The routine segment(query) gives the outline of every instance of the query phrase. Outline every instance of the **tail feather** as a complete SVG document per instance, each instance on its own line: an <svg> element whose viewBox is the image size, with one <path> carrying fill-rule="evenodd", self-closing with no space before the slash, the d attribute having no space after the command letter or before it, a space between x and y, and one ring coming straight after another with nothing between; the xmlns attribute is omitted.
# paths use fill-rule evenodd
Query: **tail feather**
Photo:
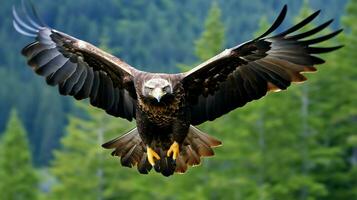
<svg viewBox="0 0 357 200"><path fill-rule="evenodd" d="M137 128L134 128L127 133L121 136L109 141L101 146L104 148L109 149L110 149L118 147L118 145L125 145L133 139L140 135L135 134L138 133L137 130Z"/></svg>
<svg viewBox="0 0 357 200"><path fill-rule="evenodd" d="M194 138L192 139L193 143L192 146L194 149L199 155L208 157L209 156L213 156L214 154L214 152L210 145L209 145L203 141L198 138Z"/></svg>
<svg viewBox="0 0 357 200"><path fill-rule="evenodd" d="M187 164L185 160L182 160L185 158L182 156L178 156L177 160L176 161L176 167L175 172L178 173L184 173L186 172L188 168Z"/></svg>
<svg viewBox="0 0 357 200"><path fill-rule="evenodd" d="M152 168L151 164L147 161L147 154L145 151L142 156L140 161L137 166L137 171L138 169L139 173L144 174L148 174L149 172Z"/></svg>
<svg viewBox="0 0 357 200"><path fill-rule="evenodd" d="M176 161L176 167L175 171L178 173L183 173L187 170L189 166L194 166L199 165L201 161L201 157L213 156L214 152L212 148L221 145L220 141L203 132L194 126L190 126L189 131L183 144L181 152Z"/></svg>
<svg viewBox="0 0 357 200"><path fill-rule="evenodd" d="M200 159L200 155L190 146L192 145L187 145L186 148L187 158L186 156L187 160L187 164L190 166L192 166L199 165L201 160Z"/></svg>
<svg viewBox="0 0 357 200"><path fill-rule="evenodd" d="M197 128L193 126L190 126L190 131L194 137L200 138L200 140L201 140L207 144L212 147L217 147L221 145L222 143L222 142L203 132Z"/></svg>
<svg viewBox="0 0 357 200"><path fill-rule="evenodd" d="M103 148L110 149L114 149L111 155L121 157L121 163L122 165L130 168L134 166L137 166L138 171L143 174L147 174L151 170L151 166L147 160L145 145L142 141L136 127L127 133L108 142L102 145Z"/></svg>
<svg viewBox="0 0 357 200"><path fill-rule="evenodd" d="M143 150L139 144L136 144L132 146L132 148L121 157L121 163L123 166L127 166L130 167L134 166L140 162Z"/></svg>
<svg viewBox="0 0 357 200"><path fill-rule="evenodd" d="M154 169L165 176L171 176L174 172L179 173L185 173L190 166L195 166L200 164L203 157L213 156L214 152L212 148L221 145L220 141L201 131L193 126L190 126L188 133L182 145L180 146L181 150L175 162L171 157L166 157L167 151L159 148L154 150L159 154L161 159L156 162ZM129 132L102 145L105 149L114 149L111 155L121 157L121 163L122 165L130 168L136 166L138 170L141 174L147 174L152 168L147 159L146 146L143 142L136 127Z"/></svg>

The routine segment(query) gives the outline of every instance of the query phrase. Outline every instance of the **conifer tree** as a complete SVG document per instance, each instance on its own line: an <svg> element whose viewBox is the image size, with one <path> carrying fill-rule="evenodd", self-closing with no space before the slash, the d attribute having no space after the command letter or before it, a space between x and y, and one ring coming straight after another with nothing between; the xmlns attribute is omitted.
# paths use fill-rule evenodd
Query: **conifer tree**
<svg viewBox="0 0 357 200"><path fill-rule="evenodd" d="M195 54L199 61L204 61L212 57L221 51L222 51L225 44L225 34L224 36L225 30L224 25L221 20L221 11L217 2L213 1L207 17L205 21L205 28L202 34L198 40L196 40L195 49Z"/></svg>
<svg viewBox="0 0 357 200"><path fill-rule="evenodd" d="M355 67L357 63L355 58L356 54L356 41L357 27L355 23L357 19L357 1L349 1L346 10L346 14L341 20L344 31L338 43L346 45L335 54L325 55L328 61L320 71L320 80L323 85L321 85L320 92L315 94L315 101L319 103L312 106L320 110L315 117L316 117L315 123L318 129L321 134L317 135L316 140L323 148L313 154L316 161L313 172L318 181L323 183L329 192L325 199L329 200L338 199L357 199L357 178L356 155L357 143L355 139L357 109L357 94L350 91L357 91L357 86L355 83L357 75L357 71ZM333 43L326 46L337 45Z"/></svg>
<svg viewBox="0 0 357 200"><path fill-rule="evenodd" d="M32 161L26 132L15 111L13 110L10 115L5 131L2 136L0 143L0 199L13 200L28 200L37 199L39 193L38 184L38 179L35 170L32 165Z"/></svg>
<svg viewBox="0 0 357 200"><path fill-rule="evenodd" d="M53 187L49 195L49 199L100 199L123 198L127 197L128 193L119 189L123 187L127 173L123 173L127 169L123 169L118 162L118 158L110 156L110 152L104 150L101 145L104 141L123 133L130 128L130 124L123 120L117 118L113 118L101 110L89 106L81 102L77 104L87 116L71 116L69 120L69 124L66 130L66 134L61 141L62 147L60 150L56 150L54 154L54 160L50 169L51 172L57 181ZM115 191L112 187L117 188ZM123 180L118 182L115 180Z"/></svg>

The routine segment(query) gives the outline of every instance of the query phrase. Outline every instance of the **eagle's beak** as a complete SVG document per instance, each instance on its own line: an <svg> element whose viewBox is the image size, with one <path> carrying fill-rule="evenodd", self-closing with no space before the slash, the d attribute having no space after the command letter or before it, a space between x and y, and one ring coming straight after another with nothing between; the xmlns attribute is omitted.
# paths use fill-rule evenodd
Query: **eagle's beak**
<svg viewBox="0 0 357 200"><path fill-rule="evenodd" d="M161 98L164 94L161 88L156 88L152 91L152 95L159 103Z"/></svg>

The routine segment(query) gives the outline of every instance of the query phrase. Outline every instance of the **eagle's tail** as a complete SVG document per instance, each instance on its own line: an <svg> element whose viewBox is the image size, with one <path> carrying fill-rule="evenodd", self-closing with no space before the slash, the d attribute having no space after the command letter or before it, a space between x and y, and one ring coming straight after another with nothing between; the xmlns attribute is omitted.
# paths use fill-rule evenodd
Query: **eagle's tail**
<svg viewBox="0 0 357 200"><path fill-rule="evenodd" d="M154 167L155 171L164 175L165 176L171 176L174 172L179 173L185 173L189 166L194 166L199 165L201 161L201 157L213 156L214 152L212 148L221 145L220 141L201 131L197 128L191 125L184 141L180 146L180 152L175 162L171 157L167 157L167 152L160 148L154 150L159 154L161 159L156 162Z"/></svg>
<svg viewBox="0 0 357 200"><path fill-rule="evenodd" d="M203 132L197 128L191 125L188 133L181 148L180 153L176 161L176 167L175 172L180 173L184 173L189 166L194 166L199 165L201 161L201 157L213 156L214 154L212 147L216 147L222 145L221 141L220 141L213 137Z"/></svg>
<svg viewBox="0 0 357 200"><path fill-rule="evenodd" d="M171 176L174 172L183 173L191 166L199 165L201 161L201 157L213 156L214 152L211 148L221 145L220 141L212 137L193 126L190 126L189 131L183 143L180 148L180 153L176 161L173 161L171 157L166 156L167 151L160 149L154 149L160 155L161 159L156 162L155 166L155 170L165 176ZM152 168L147 158L146 147L141 138L136 127L129 132L102 145L105 149L114 149L111 155L121 157L121 163L123 166L130 167L137 166L138 171L143 174L147 174Z"/></svg>
<svg viewBox="0 0 357 200"><path fill-rule="evenodd" d="M151 169L152 167L148 161L146 151L145 145L140 137L138 130L135 128L125 134L106 143L101 146L107 149L115 149L112 153L113 156L117 156L121 157L121 163L122 165L130 168L134 166L137 166L138 171L143 174L147 174Z"/></svg>

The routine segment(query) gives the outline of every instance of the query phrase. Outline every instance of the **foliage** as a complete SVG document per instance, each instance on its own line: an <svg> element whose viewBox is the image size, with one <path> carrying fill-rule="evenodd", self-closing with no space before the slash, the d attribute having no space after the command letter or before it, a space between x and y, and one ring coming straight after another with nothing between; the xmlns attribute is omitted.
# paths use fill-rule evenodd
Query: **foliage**
<svg viewBox="0 0 357 200"><path fill-rule="evenodd" d="M196 40L195 53L196 57L201 61L204 61L210 58L220 52L224 46L224 31L225 33L223 21L222 23L221 18L221 11L219 7L218 6L216 1L214 1L212 5L207 18L205 22L205 29L204 31L198 40Z"/></svg>
<svg viewBox="0 0 357 200"><path fill-rule="evenodd" d="M19 200L28 200L37 199L39 190L38 189L38 178L32 164L31 156L28 142L27 137L25 130L23 126L20 122L15 111L13 110L10 115L10 118L8 122L4 133L1 139L0 148L0 199Z"/></svg>
<svg viewBox="0 0 357 200"><path fill-rule="evenodd" d="M108 151L104 151L100 146L104 141L105 134L109 134L116 137L130 126L127 121L110 118L107 114L96 108L89 108L85 103L78 103L79 107L89 115L86 117L71 116L66 130L66 134L61 141L62 147L60 150L55 150L54 157L50 170L56 181L49 195L48 199L97 199L126 197L125 189L121 190L120 189L114 190L113 187L117 187L121 188L124 183L115 181L126 178L126 174L120 174L119 166L116 158L110 156Z"/></svg>

